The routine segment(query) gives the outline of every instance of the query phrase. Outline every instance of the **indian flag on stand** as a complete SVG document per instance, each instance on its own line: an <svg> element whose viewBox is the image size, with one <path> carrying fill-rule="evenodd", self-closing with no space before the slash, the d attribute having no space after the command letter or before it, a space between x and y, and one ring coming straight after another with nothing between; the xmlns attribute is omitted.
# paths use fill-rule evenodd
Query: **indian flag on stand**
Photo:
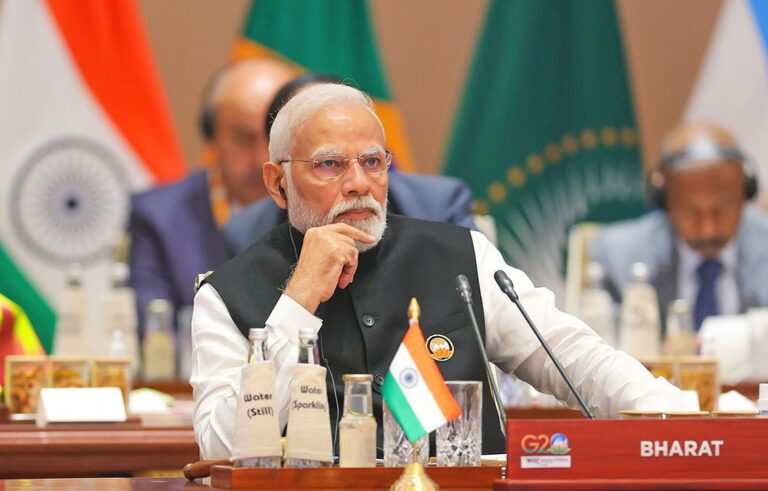
<svg viewBox="0 0 768 491"><path fill-rule="evenodd" d="M414 317L410 321L410 326L391 364L382 388L382 395L393 415L400 425L409 441L413 442L425 434L460 416L462 412L449 390L434 360L429 356L418 319Z"/></svg>

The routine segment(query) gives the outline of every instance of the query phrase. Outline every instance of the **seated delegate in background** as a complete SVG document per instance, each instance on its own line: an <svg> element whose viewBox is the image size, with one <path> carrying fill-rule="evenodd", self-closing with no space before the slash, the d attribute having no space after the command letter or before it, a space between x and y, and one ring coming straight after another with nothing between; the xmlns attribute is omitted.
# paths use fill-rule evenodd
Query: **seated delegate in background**
<svg viewBox="0 0 768 491"><path fill-rule="evenodd" d="M602 265L605 271L608 289L616 301L620 301L622 289L630 279L631 264L642 261L648 266L650 282L656 287L663 322L669 302L677 298L685 299L692 308L696 330L707 315L740 313L752 307L768 305L768 289L764 284L768 271L768 215L747 203L756 195L757 185L755 174L733 137L724 129L709 123L688 123L675 128L664 140L660 164L648 177L649 196L658 209L636 219L602 227L591 244L591 257Z"/></svg>
<svg viewBox="0 0 768 491"><path fill-rule="evenodd" d="M265 116L270 103L278 89L295 75L291 66L277 60L245 60L225 67L213 77L206 92L200 119L201 131L216 159L211 168L196 172L177 183L159 187L133 197L129 229L132 240L130 259L130 282L136 292L139 321L143 325L146 306L150 300L158 298L170 300L176 308L192 304L194 280L197 274L212 270L230 257L220 229L234 212L266 196L260 167L268 160L267 141L263 134Z"/></svg>
<svg viewBox="0 0 768 491"><path fill-rule="evenodd" d="M682 393L663 379L656 379L635 359L610 347L584 323L556 308L552 291L534 286L523 272L506 265L500 254L481 233L462 227L387 214L388 155L383 128L368 96L355 89L339 84L318 84L295 95L278 114L271 132L270 161L264 165L264 180L275 205L288 211L289 222L274 228L264 239L215 270L196 294L192 326L192 386L195 399L194 426L203 459L231 457L240 374L248 353L247 329L254 326L267 326L269 356L275 360L277 405L281 424L286 425L289 402L289 381L299 353L298 330L305 327L318 331L322 362L331 374L327 378L331 427L343 405L342 373L373 373L374 412L379 424L378 442L381 447L381 384L408 325L405 309L411 297L417 297L422 307L421 325L426 337L439 334L454 341L455 355L437 363L447 380L485 380L484 364L472 327L455 292L454 279L458 273L467 275L475 294L474 306L490 359L501 368L572 404L575 399L518 311L495 283L493 273L501 268L512 278L521 300L591 408L600 416L615 415L622 409L666 409L682 403ZM503 453L505 446L494 404L483 404L483 453ZM486 383L483 400L492 400Z"/></svg>
<svg viewBox="0 0 768 491"><path fill-rule="evenodd" d="M471 192L461 180L445 176L421 175L395 171L389 173L388 209L392 212L415 218L451 223L475 229L472 212L473 198ZM247 248L278 225L287 221L286 211L277 207L272 199L266 198L245 209L226 224L223 231L227 242L236 253ZM264 132L268 139L275 116L291 97L304 88L322 82L340 82L336 77L312 73L307 73L286 84L276 95L267 114Z"/></svg>

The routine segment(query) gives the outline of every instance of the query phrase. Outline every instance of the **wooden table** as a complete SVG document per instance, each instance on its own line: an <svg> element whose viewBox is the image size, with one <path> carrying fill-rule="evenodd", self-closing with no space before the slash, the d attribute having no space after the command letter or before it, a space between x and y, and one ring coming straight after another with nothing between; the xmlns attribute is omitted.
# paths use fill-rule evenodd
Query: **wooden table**
<svg viewBox="0 0 768 491"><path fill-rule="evenodd" d="M73 424L50 425L42 430L31 423L0 424L0 478L70 477L93 476L130 476L138 472L158 470L181 470L185 464L198 460L200 453L191 427L144 427L139 423Z"/></svg>
<svg viewBox="0 0 768 491"><path fill-rule="evenodd" d="M79 478L77 479L50 479L12 480L0 481L0 490L7 491L51 490L60 491L79 491L83 490L98 491L186 491L190 490L199 491L219 491L225 488L215 488L199 482L189 482L182 478L163 478L159 479L149 478ZM382 488L355 488L355 491L380 491ZM441 491L469 491L465 488L460 490L454 488L442 487ZM487 491L491 490L490 486Z"/></svg>
<svg viewBox="0 0 768 491"><path fill-rule="evenodd" d="M200 490L213 491L217 489L197 482L189 482L183 478L77 478L73 479L48 479L0 480L0 491L22 491L41 490L74 491L88 490L95 491L163 491Z"/></svg>

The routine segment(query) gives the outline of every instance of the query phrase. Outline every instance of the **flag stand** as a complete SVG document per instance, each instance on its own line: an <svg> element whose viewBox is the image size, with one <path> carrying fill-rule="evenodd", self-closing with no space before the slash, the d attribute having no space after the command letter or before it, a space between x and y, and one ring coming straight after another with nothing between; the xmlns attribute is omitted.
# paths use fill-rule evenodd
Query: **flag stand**
<svg viewBox="0 0 768 491"><path fill-rule="evenodd" d="M390 487L390 491L406 491L429 490L438 490L439 488L427 474L423 466L418 460L419 455L417 446L413 443L412 446L412 462L406 466L400 478Z"/></svg>

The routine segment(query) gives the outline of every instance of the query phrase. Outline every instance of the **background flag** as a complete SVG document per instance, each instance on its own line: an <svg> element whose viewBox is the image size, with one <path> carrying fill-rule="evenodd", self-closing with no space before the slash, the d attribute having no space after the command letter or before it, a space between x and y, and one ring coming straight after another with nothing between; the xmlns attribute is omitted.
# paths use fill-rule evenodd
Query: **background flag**
<svg viewBox="0 0 768 491"><path fill-rule="evenodd" d="M42 355L44 351L28 318L24 311L6 297L0 293L0 388L5 384L4 372L5 368L4 358L8 355Z"/></svg>
<svg viewBox="0 0 768 491"><path fill-rule="evenodd" d="M536 0L494 1L490 6L450 148L445 173L461 177L468 182L478 200L477 212L493 214L497 225L499 246L511 265L524 269L536 283L551 288L561 302L564 298L564 259L568 229L583 220L607 222L636 215L644 211L641 167L634 116L614 4L612 0L581 2L543 2Z"/></svg>
<svg viewBox="0 0 768 491"><path fill-rule="evenodd" d="M100 316L103 296L108 289L111 249L123 231L129 204L129 192L142 190L155 182L168 181L183 176L185 168L139 14L132 0L79 0L6 0L0 13L0 117L0 147L3 151L0 191L0 291L25 309L46 350L51 351L57 310L67 264L79 261L85 270L83 281L88 308L86 315L90 345L82 347L84 353L103 352L108 343Z"/></svg>
<svg viewBox="0 0 768 491"><path fill-rule="evenodd" d="M316 0L308 2L303 0L256 0L253 4L244 26L241 40L236 44L234 56L237 60L246 57L281 57L309 71L333 75L346 80L352 85L366 92L374 99L376 110L384 125L388 144L393 152L399 168L403 170L414 170L402 117L392 99L380 61L374 32L370 20L367 1L347 0Z"/></svg>
<svg viewBox="0 0 768 491"><path fill-rule="evenodd" d="M410 326L399 347L391 364L382 387L382 396L389 407L393 416L399 423L409 441L413 442L425 434L460 416L461 411L446 384L434 360L430 357L417 319L411 319Z"/></svg>
<svg viewBox="0 0 768 491"><path fill-rule="evenodd" d="M723 126L730 131L756 166L760 182L768 184L768 98L768 2L757 0L730 0L722 3L718 19L706 54L702 63L698 78L685 111L685 119L689 121L709 121ZM766 186L762 186L759 201L764 208L768 207L768 197Z"/></svg>

